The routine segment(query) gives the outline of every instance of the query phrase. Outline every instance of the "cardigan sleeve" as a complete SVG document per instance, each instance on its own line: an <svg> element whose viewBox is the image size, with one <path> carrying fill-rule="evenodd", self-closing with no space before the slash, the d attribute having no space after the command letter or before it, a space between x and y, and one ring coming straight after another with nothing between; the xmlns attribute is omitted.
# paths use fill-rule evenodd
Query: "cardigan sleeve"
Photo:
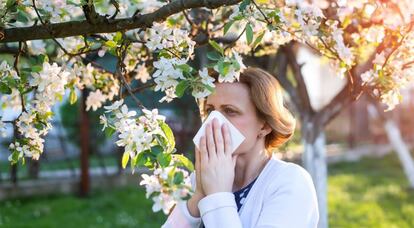
<svg viewBox="0 0 414 228"><path fill-rule="evenodd" d="M189 212L187 205L187 201L181 201L177 203L165 222L161 227L164 228L194 228L199 227L199 226L201 222L201 217L193 217ZM194 191L195 188L195 171L190 174L191 184Z"/></svg>
<svg viewBox="0 0 414 228"><path fill-rule="evenodd" d="M240 219L237 210L237 206L235 200L234 194L231 192L220 192L212 194L205 197L199 201L198 206L205 227L208 228L225 227L238 228L242 227Z"/></svg>
<svg viewBox="0 0 414 228"><path fill-rule="evenodd" d="M261 228L313 228L317 227L319 216L316 192L311 178L308 172L301 167L295 164L290 164L276 177L280 180L277 185L270 185L271 187L268 195L263 201L263 203L256 227Z"/></svg>

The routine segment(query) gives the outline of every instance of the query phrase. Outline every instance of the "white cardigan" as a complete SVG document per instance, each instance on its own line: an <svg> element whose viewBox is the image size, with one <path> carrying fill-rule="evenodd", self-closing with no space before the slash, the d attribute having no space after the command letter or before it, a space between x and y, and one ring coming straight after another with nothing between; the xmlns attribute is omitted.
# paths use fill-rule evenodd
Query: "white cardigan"
<svg viewBox="0 0 414 228"><path fill-rule="evenodd" d="M315 189L311 178L307 171L301 167L293 163L282 161L273 156L267 163L250 190L244 203L238 213L234 195L232 192L221 192L212 194L205 197L199 201L198 207L200 211L201 217L194 217L190 215L187 206L186 201L182 201L177 204L161 228L182 228L199 227L202 219L206 228L218 228L222 227L229 228L266 228L312 228L317 227L319 216L318 207ZM193 171L191 175L191 181L193 189L195 189L195 175Z"/></svg>

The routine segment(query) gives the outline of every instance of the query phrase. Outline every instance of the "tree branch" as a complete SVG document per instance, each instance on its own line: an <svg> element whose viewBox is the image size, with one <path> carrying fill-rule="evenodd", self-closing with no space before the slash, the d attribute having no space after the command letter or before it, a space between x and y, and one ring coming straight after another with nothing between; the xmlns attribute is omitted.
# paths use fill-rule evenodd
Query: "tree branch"
<svg viewBox="0 0 414 228"><path fill-rule="evenodd" d="M138 14L134 17L110 20L103 22L99 22L95 24L91 24L87 20L58 23L52 24L38 25L29 27L9 28L4 30L4 36L0 43L32 40L41 39L61 38L74 36L104 33L110 33L140 28L147 28L152 26L153 22L160 21L164 21L167 17L187 9L202 7L206 7L212 9L227 5L233 5L242 1L240 0L182 0L178 1L174 1L164 6L152 13L142 15Z"/></svg>
<svg viewBox="0 0 414 228"><path fill-rule="evenodd" d="M305 82L301 71L301 67L298 63L296 57L296 56L292 48L293 43L292 42L280 48L282 49L282 50L286 55L288 63L291 67L296 81L297 83L297 88L298 94L300 98L301 108L302 111L313 113L314 111L311 105L308 91L307 90Z"/></svg>
<svg viewBox="0 0 414 228"><path fill-rule="evenodd" d="M287 64L288 66L286 54L283 51L279 50L278 51L276 55L276 59L274 59L273 68L276 66L276 69L272 69L271 72L273 72L281 85L284 89L289 95L296 111L300 115L304 114L304 112L300 111L303 109L300 105L300 99L297 93L296 89L288 79L287 76ZM268 59L271 60L271 58Z"/></svg>

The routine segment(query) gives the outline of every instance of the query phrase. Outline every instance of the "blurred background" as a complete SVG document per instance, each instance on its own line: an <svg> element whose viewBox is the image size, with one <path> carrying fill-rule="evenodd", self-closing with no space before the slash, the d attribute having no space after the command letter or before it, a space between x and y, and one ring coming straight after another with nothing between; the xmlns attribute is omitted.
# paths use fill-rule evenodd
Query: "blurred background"
<svg viewBox="0 0 414 228"><path fill-rule="evenodd" d="M131 170L123 170L120 165L123 150L115 145L117 135L106 137L99 122L100 109L95 112L88 112L89 135L81 134L80 116L84 113L80 108L86 97L82 97L75 105L70 105L67 98L54 107L55 114L53 128L46 138L45 149L39 161L26 160L26 165L11 165L7 158L9 154L7 147L12 141L14 132L12 128L8 129L6 137L1 138L0 157L0 227L160 227L167 217L161 212L152 213L152 201L145 198L145 191L139 184L141 174L149 171L143 169L131 174ZM330 227L414 227L414 192L402 164L412 158L414 137L414 99L414 88L409 88L404 91L404 102L391 112L383 113L381 106L363 95L355 102L345 108L324 128L328 181L328 218ZM150 91L145 91L137 95L146 107L159 108L161 114L167 117L167 122L174 131L178 151L193 159L194 146L192 140L200 125L199 110L192 95L185 94L183 99L177 99L170 103L157 102L164 95ZM345 86L345 80L336 76L334 72L330 72L328 64L315 55L308 49L303 47L295 50L298 62L303 65L302 71L313 109L319 110L331 101L334 96ZM299 122L294 137L280 149L275 152L281 159L301 164L304 148L301 139L301 123ZM5 119L11 119L19 113L5 109L3 115ZM108 68L115 67L114 59L100 58ZM397 150L407 150L411 156L403 158ZM88 146L86 152L81 153L81 142L86 142ZM127 98L126 103L133 109L134 103ZM289 98L286 93L286 99L289 107ZM296 116L301 115L293 110Z"/></svg>

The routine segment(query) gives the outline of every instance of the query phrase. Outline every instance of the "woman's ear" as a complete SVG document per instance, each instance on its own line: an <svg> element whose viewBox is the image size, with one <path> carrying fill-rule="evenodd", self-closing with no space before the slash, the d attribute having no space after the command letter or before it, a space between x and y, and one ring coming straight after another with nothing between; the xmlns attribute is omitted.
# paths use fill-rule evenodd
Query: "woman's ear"
<svg viewBox="0 0 414 228"><path fill-rule="evenodd" d="M270 132L271 134L272 129L268 123L266 122L265 121L262 127L259 132L259 136L262 136L263 137L269 134Z"/></svg>

